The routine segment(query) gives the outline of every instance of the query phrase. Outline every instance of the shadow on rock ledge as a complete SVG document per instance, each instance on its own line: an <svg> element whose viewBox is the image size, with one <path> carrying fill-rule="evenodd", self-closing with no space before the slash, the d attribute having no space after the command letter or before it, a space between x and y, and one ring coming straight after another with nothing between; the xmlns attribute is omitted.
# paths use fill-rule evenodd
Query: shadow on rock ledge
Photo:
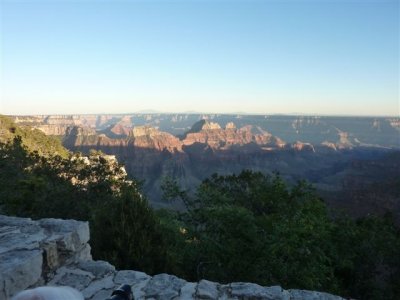
<svg viewBox="0 0 400 300"><path fill-rule="evenodd" d="M173 275L163 274L150 276L142 272L127 270L116 271L115 267L104 261L93 261L90 252L88 223L73 220L45 219L34 221L28 218L19 218L0 215L0 299L9 299L18 292L26 288L44 285L67 285L80 290L86 299L97 300L103 300L110 296L112 291L121 284L131 284L135 299L155 299L159 300L182 299L247 299L258 300L277 299L338 300L343 298L329 294L320 292L300 290L284 290L280 286L264 287L251 283L233 283L224 285L202 279L199 283L188 282Z"/></svg>

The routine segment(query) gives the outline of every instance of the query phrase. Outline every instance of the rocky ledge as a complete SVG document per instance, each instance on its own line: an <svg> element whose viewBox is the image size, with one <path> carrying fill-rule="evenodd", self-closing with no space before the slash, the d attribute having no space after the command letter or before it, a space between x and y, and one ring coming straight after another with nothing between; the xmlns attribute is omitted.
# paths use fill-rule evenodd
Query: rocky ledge
<svg viewBox="0 0 400 300"><path fill-rule="evenodd" d="M86 299L103 300L110 296L112 291L121 284L131 284L135 300L142 299L164 300L175 299L250 299L254 300L281 299L289 300L294 299L320 300L324 299L337 300L344 298L321 292L300 290L293 289L284 291L280 286L264 287L256 284L239 282L227 284L221 284L205 280L198 282L188 282L173 275L161 274L150 276L142 272L130 270L116 270L114 266L104 261L93 261L90 252L88 223L73 220L45 219L34 221L28 218L19 218L0 215L0 299L9 299L20 290L43 285L67 285L80 290Z"/></svg>

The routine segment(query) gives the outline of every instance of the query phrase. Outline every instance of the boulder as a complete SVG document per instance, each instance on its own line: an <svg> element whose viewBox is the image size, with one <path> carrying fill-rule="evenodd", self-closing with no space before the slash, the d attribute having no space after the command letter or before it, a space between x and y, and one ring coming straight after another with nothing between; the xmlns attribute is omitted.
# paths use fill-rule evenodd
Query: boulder
<svg viewBox="0 0 400 300"><path fill-rule="evenodd" d="M42 266L43 260L42 251L38 249L19 250L7 252L0 255L0 299L8 299L16 293L29 287L40 281L42 272Z"/></svg>
<svg viewBox="0 0 400 300"><path fill-rule="evenodd" d="M230 283L230 292L232 297L236 297L240 299L266 300L287 300L291 299L289 293L285 290L280 287L281 286L264 287L257 284L249 283L238 282L236 283Z"/></svg>
<svg viewBox="0 0 400 300"><path fill-rule="evenodd" d="M153 277L149 282L144 289L147 298L152 298L159 300L169 300L179 296L181 288L186 284L186 281L175 276L166 274L158 274Z"/></svg>
<svg viewBox="0 0 400 300"><path fill-rule="evenodd" d="M330 294L322 292L314 291L302 290L292 289L287 291L290 293L290 299L293 300L344 300L344 298Z"/></svg>
<svg viewBox="0 0 400 300"><path fill-rule="evenodd" d="M201 299L205 299L210 300L219 298L218 297L218 284L214 282L202 279L197 286L196 298Z"/></svg>

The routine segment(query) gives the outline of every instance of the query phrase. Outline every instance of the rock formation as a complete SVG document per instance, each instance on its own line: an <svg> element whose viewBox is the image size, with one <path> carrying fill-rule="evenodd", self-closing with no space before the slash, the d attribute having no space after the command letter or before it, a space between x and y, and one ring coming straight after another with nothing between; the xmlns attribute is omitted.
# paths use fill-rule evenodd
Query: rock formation
<svg viewBox="0 0 400 300"><path fill-rule="evenodd" d="M223 130L218 123L210 122L207 120L200 120L186 133L182 143L187 146L197 143L206 144L214 149L228 149L232 146L241 146L252 143L260 146L260 150L262 146L267 146L271 148L282 148L285 144L282 140L263 130L259 127L252 126L250 125L237 129L233 122L229 122Z"/></svg>
<svg viewBox="0 0 400 300"><path fill-rule="evenodd" d="M314 146L312 144L308 143L303 143L299 141L297 141L297 142L291 145L291 148L297 151L308 151L315 152Z"/></svg>
<svg viewBox="0 0 400 300"><path fill-rule="evenodd" d="M131 128L127 127L120 123L118 123L116 124L110 128L110 132L111 132L116 135L125 137L129 135L130 129Z"/></svg>
<svg viewBox="0 0 400 300"><path fill-rule="evenodd" d="M203 114L139 114L103 115L60 115L12 116L17 125L28 125L39 129L50 135L63 135L67 127L74 126L80 126L92 128L101 131L118 124L126 128L145 125L151 126L175 135L182 135L190 129L194 123L204 119L203 124L198 124L206 130L213 129L221 129L220 124L226 124L224 129L234 129L233 124L238 128L248 125L258 126L269 132L274 136L278 136L287 143L293 143L299 141L317 146L326 141L336 144L336 148L343 148L360 145L366 145L380 147L400 148L399 134L400 126L400 117L351 117L307 116L291 116L275 115L263 116ZM125 129L117 126L116 132L126 131ZM196 128L196 132L202 128ZM360 141L355 143L356 139Z"/></svg>
<svg viewBox="0 0 400 300"><path fill-rule="evenodd" d="M45 219L36 221L26 218L19 218L0 215L0 299L8 300L19 291L27 288L45 285L57 286L62 284L79 289L87 300L103 300L110 296L112 291L122 284L131 284L135 300L154 299L164 300L219 299L243 299L266 300L270 299L295 300L341 300L344 298L321 292L291 289L287 290L283 289L279 286L265 287L256 284L239 282L227 284L221 284L205 280L198 282L188 282L173 275L161 274L150 276L142 272L130 270L117 270L109 262L92 260L90 253L88 223L73 220Z"/></svg>
<svg viewBox="0 0 400 300"><path fill-rule="evenodd" d="M103 150L99 147L112 147L121 146L125 147L128 146L129 142L127 139L114 139L109 137L104 134L99 134L93 129L86 127L82 127L75 126L67 128L63 142L64 146L69 149L76 149L76 147L83 147L83 150L92 149ZM116 154L111 152L110 154Z"/></svg>
<svg viewBox="0 0 400 300"><path fill-rule="evenodd" d="M171 134L157 130L158 129L148 126L138 126L134 127L129 135L133 139L133 143L134 147L139 148L145 148L160 151L166 150L172 153L182 150L182 144L179 139Z"/></svg>
<svg viewBox="0 0 400 300"><path fill-rule="evenodd" d="M21 126L26 125L34 127L42 131L47 135L51 135L62 136L66 134L68 128L72 126L86 126L90 124L88 119L83 120L77 116L67 115L69 116L57 115L52 116L20 116L13 119L15 123Z"/></svg>

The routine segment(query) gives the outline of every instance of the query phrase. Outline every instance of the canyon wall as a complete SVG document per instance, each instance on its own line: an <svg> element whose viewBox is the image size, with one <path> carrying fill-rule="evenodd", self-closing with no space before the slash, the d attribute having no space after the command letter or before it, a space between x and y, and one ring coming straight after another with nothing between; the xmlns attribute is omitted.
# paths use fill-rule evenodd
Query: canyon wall
<svg viewBox="0 0 400 300"><path fill-rule="evenodd" d="M87 115L50 115L28 116L11 116L17 125L26 125L37 128L50 135L64 135L68 126L82 126L119 135L126 135L131 128L144 125L154 127L162 131L181 136L191 130L193 125L200 120L207 120L209 124L203 129L210 130L222 128L232 129L236 128L242 128L248 125L261 128L274 136L278 137L287 143L294 143L298 141L315 145L332 143L344 148L362 146L400 148L400 117L361 117L353 116L349 117L329 116L274 115L244 115L208 114L163 114L131 114Z"/></svg>

